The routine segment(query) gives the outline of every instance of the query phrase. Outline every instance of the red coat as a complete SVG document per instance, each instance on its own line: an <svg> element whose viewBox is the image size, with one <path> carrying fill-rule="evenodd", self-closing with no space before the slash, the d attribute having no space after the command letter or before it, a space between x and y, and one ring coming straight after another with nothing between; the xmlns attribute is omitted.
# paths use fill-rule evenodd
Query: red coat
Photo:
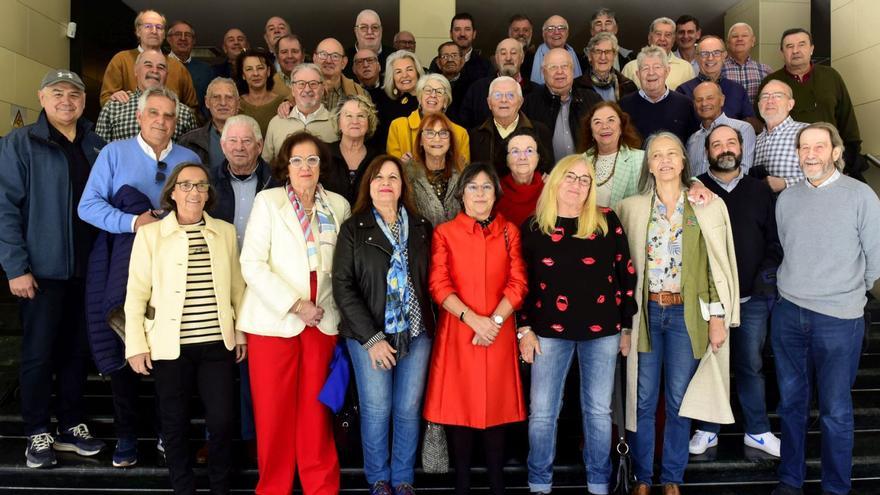
<svg viewBox="0 0 880 495"><path fill-rule="evenodd" d="M514 320L512 316L507 319L493 344L488 347L472 345L474 331L455 316L441 309L430 366L424 413L424 418L435 423L484 429L497 425L526 420L526 413L518 366L518 350ZM521 255L519 229L499 214L486 232L470 217L461 213L452 220L437 227L433 235L431 268L429 287L433 300L439 305L453 292L475 313L489 317L504 296L516 309L521 305L527 290L526 270Z"/></svg>

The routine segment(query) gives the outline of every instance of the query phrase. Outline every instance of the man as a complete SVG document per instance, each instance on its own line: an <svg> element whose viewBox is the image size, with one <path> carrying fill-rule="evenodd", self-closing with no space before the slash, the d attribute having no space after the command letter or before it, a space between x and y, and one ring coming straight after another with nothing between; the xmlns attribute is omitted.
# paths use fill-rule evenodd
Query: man
<svg viewBox="0 0 880 495"><path fill-rule="evenodd" d="M760 123L755 117L753 106L743 86L722 76L723 61L726 57L725 45L721 39L713 35L707 35L701 39L697 45L697 60L699 64L699 73L696 77L679 86L676 91L685 95L692 99L694 90L701 82L708 81L718 83L724 95L724 111L729 117L741 120L746 120L760 127Z"/></svg>
<svg viewBox="0 0 880 495"><path fill-rule="evenodd" d="M270 121L264 141L262 156L268 163L274 160L287 136L301 130L306 130L328 143L338 141L339 138L330 119L330 113L322 103L325 85L321 69L317 65L309 63L298 64L291 74L291 89L295 104L286 117L276 116Z"/></svg>
<svg viewBox="0 0 880 495"><path fill-rule="evenodd" d="M640 90L624 97L620 100L620 107L629 114L641 136L646 138L655 132L665 130L672 132L684 143L699 125L695 117L692 102L686 97L668 89L666 81L670 70L669 59L665 50L656 46L650 46L642 49L635 62L638 67L637 73Z"/></svg>
<svg viewBox="0 0 880 495"><path fill-rule="evenodd" d="M373 51L378 59L378 64L380 67L380 74L384 74L385 62L388 55L394 51L390 47L383 45L382 40L383 31L381 20L377 12L371 9L365 9L360 12L356 18L354 29L356 42L354 46L347 49L345 53L348 58L353 60L359 50L364 49ZM346 69L345 75L350 78L355 78L354 67L350 67Z"/></svg>
<svg viewBox="0 0 880 495"><path fill-rule="evenodd" d="M779 458L780 441L771 431L767 414L764 377L762 370L764 345L766 341L771 302L775 295L775 273L782 256L776 229L773 194L765 182L746 175L741 166L743 158L743 142L739 131L724 124L715 127L707 136L703 144L709 159L709 170L698 178L705 186L723 200L729 213L736 256L740 299L740 326L731 332L731 365L736 378L736 391L743 414L745 434L742 441L746 445ZM689 444L690 454L701 454L718 443L719 425L698 422L696 432Z"/></svg>
<svg viewBox="0 0 880 495"><path fill-rule="evenodd" d="M168 74L168 60L159 50L147 49L137 56L134 67L134 72L137 83L136 90L127 92L125 102L115 99L110 100L101 110L96 123L95 132L108 142L135 137L140 131L140 125L137 117L139 96L147 89L165 86ZM181 136L198 126L195 116L189 107L183 106L178 111L178 116L172 139L176 140Z"/></svg>
<svg viewBox="0 0 880 495"><path fill-rule="evenodd" d="M224 35L222 42L222 48L227 60L214 65L215 76L230 78L235 80L237 75L235 71L235 62L239 54L244 51L247 51L250 47L247 37L242 30L235 28L230 28ZM239 90L246 89L246 84L243 89L240 85Z"/></svg>
<svg viewBox="0 0 880 495"><path fill-rule="evenodd" d="M848 494L851 488L854 425L851 390L855 380L864 336L866 294L880 275L880 201L870 187L842 174L844 142L834 125L819 121L804 128L798 134L797 146L800 163L806 179L783 191L778 198L776 217L784 257L778 272L778 289L780 297L773 310L771 339L780 394L778 412L781 423L781 459L778 470L779 484L773 495L801 495L805 471L806 433L812 392L816 389L822 438L821 456L822 492L829 494Z"/></svg>
<svg viewBox="0 0 880 495"><path fill-rule="evenodd" d="M594 92L586 89L573 87L573 57L567 50L560 48L550 49L543 58L543 66L545 85L531 92L524 101L523 112L534 122L541 122L551 131L552 141L553 163L566 156L575 152L575 145L581 137L581 120L600 99Z"/></svg>
<svg viewBox="0 0 880 495"><path fill-rule="evenodd" d="M222 149L221 134L228 119L239 113L239 94L234 82L230 79L217 77L209 84L205 99L210 115L210 119L206 124L183 135L178 143L188 148L198 155L201 163L209 165L212 172L217 171L226 159L225 155Z"/></svg>
<svg viewBox="0 0 880 495"><path fill-rule="evenodd" d="M524 57L522 64L522 72L530 76L533 65L536 48L532 43L533 29L533 25L529 17L522 14L515 14L509 19L508 28L508 37L517 40L521 44Z"/></svg>
<svg viewBox="0 0 880 495"><path fill-rule="evenodd" d="M455 122L460 122L459 114L459 110L463 102L465 93L468 89L471 83L462 73L464 66L464 60L463 53L460 47L450 40L441 44L438 48L438 54L437 58L441 74L449 81L452 90L451 101L445 112L448 117Z"/></svg>
<svg viewBox="0 0 880 495"><path fill-rule="evenodd" d="M593 36L588 43L585 49L588 58L584 75L575 80L575 85L589 89L595 92L605 101L618 101L623 97L639 90L634 82L624 76L614 68L614 62L617 58L619 48L616 36L608 32L600 32Z"/></svg>
<svg viewBox="0 0 880 495"><path fill-rule="evenodd" d="M792 117L797 121L809 123L816 122L829 122L837 128L844 142L845 149L844 158L846 164L845 173L860 177L864 161L860 159L860 151L861 141L859 127L848 90L840 74L830 66L812 64L811 57L814 49L811 34L802 28L795 28L784 31L780 45L784 60L784 67L768 75L763 82L762 86L771 80L782 80L792 89L795 105L791 112Z"/></svg>
<svg viewBox="0 0 880 495"><path fill-rule="evenodd" d="M404 50L415 53L416 49L416 40L413 34L408 31L400 31L394 35L393 42L393 51Z"/></svg>
<svg viewBox="0 0 880 495"><path fill-rule="evenodd" d="M27 437L26 464L33 469L56 465L54 450L73 452L92 457L105 447L103 442L93 438L84 423L83 396L90 361L84 307L86 266L94 236L91 228L74 215L73 208L81 196L91 167L104 143L82 116L86 99L85 86L78 75L65 69L51 70L42 80L38 94L42 111L34 124L13 130L4 138L0 149L0 263L9 281L10 293L19 299L22 330L20 377L21 412ZM57 380L56 415L60 432L55 436L49 431L54 374Z"/></svg>
<svg viewBox="0 0 880 495"><path fill-rule="evenodd" d="M277 56L275 50L278 40L291 33L290 25L286 20L278 16L271 16L266 22L264 28L264 40L265 46L272 54Z"/></svg>
<svg viewBox="0 0 880 495"><path fill-rule="evenodd" d="M491 65L489 61L481 56L478 50L474 49L473 44L476 37L477 33L473 18L469 13L459 13L452 18L450 26L450 38L461 50L463 54L464 62L463 74L466 80L473 81L488 76L491 70ZM434 58L430 66L430 72L438 73L441 72L439 66L439 59Z"/></svg>
<svg viewBox="0 0 880 495"><path fill-rule="evenodd" d="M188 21L178 20L170 25L167 36L171 51L168 58L175 58L183 64L189 72L192 79L197 98L199 102L199 115L206 115L204 96L208 85L214 76L212 67L207 63L192 57L192 53L195 42L195 32L193 27Z"/></svg>
<svg viewBox="0 0 880 495"><path fill-rule="evenodd" d="M752 29L748 24L742 22L732 25L727 35L727 45L728 55L724 62L722 73L722 77L740 83L746 90L750 101L755 101L761 82L771 71L768 65L756 61L751 58L751 50L755 45L756 39Z"/></svg>
<svg viewBox="0 0 880 495"><path fill-rule="evenodd" d="M709 166L705 143L707 137L716 126L726 125L735 129L741 133L742 145L741 169L747 173L752 165L753 161L756 139L754 131L750 124L745 121L729 118L723 110L725 97L717 83L707 81L701 83L695 88L693 98L693 106L701 122L699 129L692 134L687 141L688 158L691 174L698 175L705 173Z"/></svg>
<svg viewBox="0 0 880 495"><path fill-rule="evenodd" d="M369 49L359 49L355 54L352 62L354 74L359 84L372 95L372 91L380 88L382 81L380 76L381 72L379 64L379 59L375 52Z"/></svg>
<svg viewBox="0 0 880 495"><path fill-rule="evenodd" d="M702 31L698 19L691 15L685 14L676 19L676 29L675 36L677 48L673 53L676 57L690 63L696 75L700 72L698 53L696 45L697 41L702 37Z"/></svg>
<svg viewBox="0 0 880 495"><path fill-rule="evenodd" d="M518 81L509 76L498 76L490 84L486 101L491 112L490 116L480 126L469 130L470 154L472 162L482 161L492 163L500 175L506 175L509 171L506 160L507 153L506 138L520 129L530 129L538 142L540 161L537 169L548 174L554 165L550 151L552 137L549 129L543 123L530 121L527 116L520 111L523 103L522 88Z"/></svg>
<svg viewBox="0 0 880 495"><path fill-rule="evenodd" d="M790 113L795 104L790 86L780 80L771 80L762 88L758 98L758 106L760 114L766 125L765 129L757 136L752 175L763 176L774 193L779 193L784 189L791 186L804 179L797 154L796 141L798 132L808 124L793 120Z"/></svg>
<svg viewBox="0 0 880 495"><path fill-rule="evenodd" d="M590 28L591 38L602 32L606 32L617 36L619 28L616 18L616 13L612 10L604 7L595 11L591 17L590 24ZM620 71L628 62L635 60L636 54L634 51L618 46L618 51L613 63L613 67L616 71ZM585 57L589 55L585 53Z"/></svg>
<svg viewBox="0 0 880 495"><path fill-rule="evenodd" d="M301 42L298 36L294 34L287 34L276 41L275 52L277 56L277 62L280 68L273 77L274 83L272 91L276 94L286 97L290 97L290 74L295 67L304 61L304 53Z"/></svg>
<svg viewBox="0 0 880 495"><path fill-rule="evenodd" d="M674 90L681 84L693 78L695 74L693 67L687 62L677 57L671 53L674 40L675 22L667 17L656 18L651 24L648 35L648 45L661 48L667 57L667 77L666 84L669 89ZM641 82L638 75L639 67L637 61L630 61L621 71L623 75L632 80L640 87Z"/></svg>
<svg viewBox="0 0 880 495"><path fill-rule="evenodd" d="M570 55L572 60L573 72L574 77L581 77L582 71L577 56L573 48L567 44L569 33L569 27L566 19L558 15L552 15L544 23L542 29L542 34L544 42L537 48L534 59L530 79L537 84L545 84L542 67L545 55L552 49L565 49Z"/></svg>
<svg viewBox="0 0 880 495"><path fill-rule="evenodd" d="M130 50L124 50L117 53L108 64L104 73L100 96L100 105L104 105L111 99L126 103L129 97L128 91L134 91L137 87L137 81L134 74L134 64L139 53L149 49L160 51L165 37L165 30L166 22L165 17L152 9L139 12L135 20L135 33L139 43L138 47ZM177 94L181 102L196 111L199 105L192 79L188 71L181 62L175 59L170 59L167 65L168 74L166 86Z"/></svg>
<svg viewBox="0 0 880 495"><path fill-rule="evenodd" d="M319 43L313 55L313 60L319 65L322 72L325 85L323 99L324 106L328 109L334 109L341 98L347 95L353 95L357 94L369 97L364 88L343 74L343 69L348 65L348 59L340 42L333 38L326 38Z"/></svg>
<svg viewBox="0 0 880 495"><path fill-rule="evenodd" d="M522 75L522 66L524 58L523 46L521 41L508 37L497 44L494 59L495 65L498 69L497 77L503 76L512 77L520 86L520 91L522 95L526 96L539 86ZM495 78L487 76L472 83L465 94L458 113L460 124L466 128L470 128L479 125L492 115L486 103L490 92L489 87Z"/></svg>

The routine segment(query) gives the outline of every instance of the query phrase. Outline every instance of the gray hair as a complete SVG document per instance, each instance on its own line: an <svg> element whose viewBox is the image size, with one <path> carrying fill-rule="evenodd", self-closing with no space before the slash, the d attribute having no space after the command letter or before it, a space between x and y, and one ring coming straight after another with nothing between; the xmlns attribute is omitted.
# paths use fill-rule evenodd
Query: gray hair
<svg viewBox="0 0 880 495"><path fill-rule="evenodd" d="M839 148L843 151L845 146L841 136L837 128L831 123L821 121L812 123L800 129L798 132L795 144L796 149L799 148L801 136L806 130L817 129L827 131L829 134L831 143L833 148ZM844 153L841 153L840 157L834 162L835 167L840 171L843 171L845 164Z"/></svg>
<svg viewBox="0 0 880 495"><path fill-rule="evenodd" d="M417 97L420 101L423 92L427 83L431 81L435 81L442 86L446 93L445 97L446 101L446 105L444 106L444 110L450 106L452 102L452 91L451 86L447 78L441 74L433 73L428 73L421 77L418 81L416 88Z"/></svg>
<svg viewBox="0 0 880 495"><path fill-rule="evenodd" d="M366 111L368 126L366 134L367 139L373 135L378 125L378 119L376 107L374 103L368 97L363 95L354 94L352 95L347 95L340 99L337 105L331 111L331 123L338 137L342 135L341 129L339 125L339 120L343 106L349 102L355 101L361 109Z"/></svg>
<svg viewBox="0 0 880 495"><path fill-rule="evenodd" d="M250 126L254 136L258 141L262 141L263 138L259 123L252 117L244 114L240 114L228 118L225 123L221 135L221 140L226 140L227 136L227 130L236 125L246 125Z"/></svg>
<svg viewBox="0 0 880 495"><path fill-rule="evenodd" d="M596 46L600 43L608 41L611 42L613 49L615 53L619 51L619 46L617 38L614 34L607 32L598 33L590 39L586 47L588 52L592 50Z"/></svg>
<svg viewBox="0 0 880 495"><path fill-rule="evenodd" d="M206 99L208 99L213 95L215 87L221 84L226 84L232 86L233 94L236 99L240 98L239 92L235 82L231 78L221 77L216 77L211 81L207 87L206 92Z"/></svg>
<svg viewBox="0 0 880 495"><path fill-rule="evenodd" d="M681 140L673 133L666 131L660 131L649 136L646 140L644 145L645 153L638 184L639 191L643 194L650 193L655 190L656 184L654 176L651 174L649 165L650 155L650 149L655 140L659 138L667 138L673 140L679 148L682 156L683 166L680 176L681 184L687 189L690 185L690 166L686 149Z"/></svg>
<svg viewBox="0 0 880 495"><path fill-rule="evenodd" d="M141 51L136 58L135 62L135 66L139 65L147 53L154 52L160 54L166 61L167 66L167 57L161 50L157 49L146 49Z"/></svg>
<svg viewBox="0 0 880 495"><path fill-rule="evenodd" d="M295 66L290 75L291 85L294 80L296 75L300 72L307 69L311 69L317 73L320 81L323 84L325 80L322 72L319 66L313 63L302 63Z"/></svg>
<svg viewBox="0 0 880 495"><path fill-rule="evenodd" d="M737 22L730 27L727 33L727 38L729 39L733 30L738 27L746 26L745 27L749 29L748 30L751 36L754 36L754 31L752 27L747 23L743 22Z"/></svg>
<svg viewBox="0 0 880 495"><path fill-rule="evenodd" d="M170 100L174 103L174 114L176 118L178 116L179 100L175 92L163 86L158 86L160 87L149 88L143 91L137 101L137 112L140 113L144 111L147 101L150 97L157 96L168 98Z"/></svg>
<svg viewBox="0 0 880 495"><path fill-rule="evenodd" d="M722 51L727 52L726 42L718 36L712 34L708 34L699 39L695 46L698 51L701 49L701 44L706 41L710 39L714 39L721 43L722 47Z"/></svg>
<svg viewBox="0 0 880 495"><path fill-rule="evenodd" d="M616 21L616 15L615 11L609 8L602 7L593 13L590 20L591 22L595 21L598 17L603 16L608 17Z"/></svg>
<svg viewBox="0 0 880 495"><path fill-rule="evenodd" d="M646 59L651 58L659 58L664 67L668 70L669 68L669 62L667 54L665 50L659 47L651 45L642 48L637 57L637 66L640 70L644 64Z"/></svg>
<svg viewBox="0 0 880 495"><path fill-rule="evenodd" d="M361 16L368 14L371 14L375 16L380 22L380 26L381 24L381 19L379 15L375 10L369 9L365 9L361 11L360 11L356 17L356 21L361 18Z"/></svg>
<svg viewBox="0 0 880 495"><path fill-rule="evenodd" d="M398 95L394 86L393 75L393 65L396 61L407 58L412 61L419 79L425 75L424 70L415 53L405 50L399 50L390 54L386 60L385 75L382 87L387 96L393 100L397 99Z"/></svg>
<svg viewBox="0 0 880 495"><path fill-rule="evenodd" d="M657 24L667 24L672 26L675 32L676 25L675 21L668 17L659 17L652 21L650 25L648 33L650 34L653 33Z"/></svg>
<svg viewBox="0 0 880 495"><path fill-rule="evenodd" d="M505 82L512 83L516 88L515 93L521 98L523 97L522 90L521 86L516 80L511 77L507 76L499 76L492 80L489 87L488 91L490 97L496 85Z"/></svg>

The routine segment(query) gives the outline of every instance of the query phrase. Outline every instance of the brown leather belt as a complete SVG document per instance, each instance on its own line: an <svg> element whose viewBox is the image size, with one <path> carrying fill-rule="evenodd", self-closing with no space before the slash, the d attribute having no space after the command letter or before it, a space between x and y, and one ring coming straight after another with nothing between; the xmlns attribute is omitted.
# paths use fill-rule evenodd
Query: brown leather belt
<svg viewBox="0 0 880 495"><path fill-rule="evenodd" d="M657 293L649 293L649 300L656 302L662 306L681 305L683 304L683 300L680 293L664 292Z"/></svg>

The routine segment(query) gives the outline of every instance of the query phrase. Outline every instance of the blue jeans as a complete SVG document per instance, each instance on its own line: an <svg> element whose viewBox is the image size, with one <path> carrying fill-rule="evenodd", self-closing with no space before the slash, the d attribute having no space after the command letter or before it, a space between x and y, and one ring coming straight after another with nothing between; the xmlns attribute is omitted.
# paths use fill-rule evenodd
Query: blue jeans
<svg viewBox="0 0 880 495"><path fill-rule="evenodd" d="M682 483L689 456L688 447L691 420L678 415L685 392L700 361L694 358L692 343L684 321L684 306L680 305L662 307L658 303L651 301L648 306L648 331L651 341L651 352L639 352L637 403L637 433L630 432L633 464L637 481L652 483L655 437L655 417L660 388L661 368L665 381L665 423L662 460L661 483Z"/></svg>
<svg viewBox="0 0 880 495"><path fill-rule="evenodd" d="M766 340L770 311L767 296L752 296L748 301L740 304L741 325L730 330L731 346L731 364L735 376L736 390L743 414L745 433L755 435L771 431L767 414L764 375L762 370L763 364L763 350ZM710 432L719 433L720 424L697 422L697 429Z"/></svg>
<svg viewBox="0 0 880 495"><path fill-rule="evenodd" d="M817 386L822 439L821 458L822 491L837 494L849 493L851 487L852 454L854 431L854 423L851 390L856 377L864 332L864 318L841 319L811 311L781 297L773 311L771 341L774 353L780 396L778 411L782 424L781 457L778 473L780 482L796 488L802 487L805 475L805 443L809 414L811 387L814 380Z"/></svg>
<svg viewBox="0 0 880 495"><path fill-rule="evenodd" d="M553 463L556 449L557 431L557 420L560 412L565 381L575 354L577 352L580 377L580 398L585 445L583 455L587 473L588 488L591 493L607 495L612 471L610 460L611 428L611 402L613 390L615 366L619 347L619 336L608 336L592 340L580 341L538 337L542 354L536 355L531 372L530 409L528 428L529 433L528 478L530 492L550 491L552 486Z"/></svg>
<svg viewBox="0 0 880 495"><path fill-rule="evenodd" d="M359 396L361 433L365 475L370 486L378 481L389 481L395 487L403 483L413 484L416 455L420 433L422 402L431 350L431 338L422 333L411 342L409 352L392 370L374 369L368 353L355 339L346 339L353 366ZM389 434L393 415L393 435L391 451L389 454Z"/></svg>

